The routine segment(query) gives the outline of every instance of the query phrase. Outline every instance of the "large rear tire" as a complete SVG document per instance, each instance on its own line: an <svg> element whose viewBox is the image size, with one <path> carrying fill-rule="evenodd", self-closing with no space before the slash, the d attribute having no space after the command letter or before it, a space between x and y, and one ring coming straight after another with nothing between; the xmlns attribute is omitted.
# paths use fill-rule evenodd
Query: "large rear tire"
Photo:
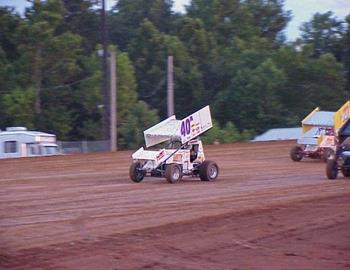
<svg viewBox="0 0 350 270"><path fill-rule="evenodd" d="M327 178L333 180L331 179L336 179L338 174L338 165L336 160L334 159L328 159L327 162L326 168L326 172Z"/></svg>
<svg viewBox="0 0 350 270"><path fill-rule="evenodd" d="M183 175L182 168L179 164L172 163L172 164L167 165L165 171L165 177L168 182L173 184L179 182L182 178Z"/></svg>
<svg viewBox="0 0 350 270"><path fill-rule="evenodd" d="M218 166L215 162L207 160L205 160L200 166L199 170L199 174L201 181L211 181L215 180L218 176L219 174L219 170Z"/></svg>
<svg viewBox="0 0 350 270"><path fill-rule="evenodd" d="M138 183L142 181L144 179L145 173L142 169L142 164L139 162L135 162L130 165L129 174L130 179L134 182Z"/></svg>
<svg viewBox="0 0 350 270"><path fill-rule="evenodd" d="M300 146L296 145L297 146L293 146L290 152L290 157L292 160L297 162L302 160L303 156L303 150Z"/></svg>

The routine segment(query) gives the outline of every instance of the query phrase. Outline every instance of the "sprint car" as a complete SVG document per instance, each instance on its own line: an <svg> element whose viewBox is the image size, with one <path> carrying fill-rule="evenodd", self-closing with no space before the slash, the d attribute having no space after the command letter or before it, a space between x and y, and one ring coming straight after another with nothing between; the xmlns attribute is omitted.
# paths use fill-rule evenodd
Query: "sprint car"
<svg viewBox="0 0 350 270"><path fill-rule="evenodd" d="M213 181L219 176L219 168L216 162L205 159L202 141L200 140L199 136L211 128L212 123L209 105L200 110L181 120L177 120L175 116L172 116L167 119L144 131L145 142L147 150L142 147L132 154L133 161L130 167L129 172L130 179L134 182L140 182L146 177L159 177L164 178L170 183L176 183L180 181L183 176L199 177L203 181ZM156 145L162 146L159 149L151 149Z"/></svg>

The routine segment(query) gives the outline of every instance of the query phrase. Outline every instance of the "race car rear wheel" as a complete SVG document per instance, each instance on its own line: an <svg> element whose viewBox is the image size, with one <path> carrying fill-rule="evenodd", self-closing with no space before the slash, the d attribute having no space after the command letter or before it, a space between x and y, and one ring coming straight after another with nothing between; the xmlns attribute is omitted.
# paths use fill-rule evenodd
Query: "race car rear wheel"
<svg viewBox="0 0 350 270"><path fill-rule="evenodd" d="M216 179L218 177L219 171L218 165L214 162L213 161L205 160L200 166L199 171L199 175L201 180L204 181L212 181Z"/></svg>
<svg viewBox="0 0 350 270"><path fill-rule="evenodd" d="M138 183L142 181L144 179L145 173L142 169L142 164L139 162L135 162L130 165L129 174L130 179L134 182Z"/></svg>
<svg viewBox="0 0 350 270"><path fill-rule="evenodd" d="M293 146L290 152L290 158L294 161L300 161L303 157L303 150L300 146L296 145L297 146Z"/></svg>
<svg viewBox="0 0 350 270"><path fill-rule="evenodd" d="M165 171L165 177L168 182L173 184L176 183L181 180L183 175L182 168L179 164L172 163L172 164L167 165Z"/></svg>
<svg viewBox="0 0 350 270"><path fill-rule="evenodd" d="M328 179L336 179L338 174L338 164L336 160L334 159L328 159L326 167L326 174Z"/></svg>

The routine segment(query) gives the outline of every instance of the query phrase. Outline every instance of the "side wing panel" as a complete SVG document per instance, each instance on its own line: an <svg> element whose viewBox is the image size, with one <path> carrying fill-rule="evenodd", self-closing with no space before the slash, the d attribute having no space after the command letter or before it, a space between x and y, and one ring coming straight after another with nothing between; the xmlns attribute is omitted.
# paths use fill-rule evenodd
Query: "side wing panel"
<svg viewBox="0 0 350 270"><path fill-rule="evenodd" d="M350 116L350 101L348 101L335 113L334 118L334 127L336 131L337 131L343 127L345 123L349 120Z"/></svg>
<svg viewBox="0 0 350 270"><path fill-rule="evenodd" d="M200 135L212 127L212 122L210 110L209 106L207 106L183 119L181 122L180 128L181 140L182 144L183 144Z"/></svg>

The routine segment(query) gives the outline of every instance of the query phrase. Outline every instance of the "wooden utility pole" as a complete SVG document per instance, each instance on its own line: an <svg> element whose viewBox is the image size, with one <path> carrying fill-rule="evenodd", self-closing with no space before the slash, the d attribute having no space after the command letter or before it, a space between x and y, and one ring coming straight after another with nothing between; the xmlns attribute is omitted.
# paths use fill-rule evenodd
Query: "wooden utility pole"
<svg viewBox="0 0 350 270"><path fill-rule="evenodd" d="M107 60L108 56L107 45L107 38L106 19L105 0L102 0L101 17L101 35L103 51L102 68L102 85L103 107L103 117L102 122L103 120L102 127L103 139L107 141L111 140L110 139L109 134L110 136L109 119L110 110L109 101L108 78L108 67Z"/></svg>
<svg viewBox="0 0 350 270"><path fill-rule="evenodd" d="M110 78L110 151L116 151L117 149L117 84L116 63L116 52L115 48L111 47L109 48Z"/></svg>
<svg viewBox="0 0 350 270"><path fill-rule="evenodd" d="M171 55L168 56L167 65L167 109L168 117L174 115L174 83L173 74L174 76L173 67L173 56Z"/></svg>

